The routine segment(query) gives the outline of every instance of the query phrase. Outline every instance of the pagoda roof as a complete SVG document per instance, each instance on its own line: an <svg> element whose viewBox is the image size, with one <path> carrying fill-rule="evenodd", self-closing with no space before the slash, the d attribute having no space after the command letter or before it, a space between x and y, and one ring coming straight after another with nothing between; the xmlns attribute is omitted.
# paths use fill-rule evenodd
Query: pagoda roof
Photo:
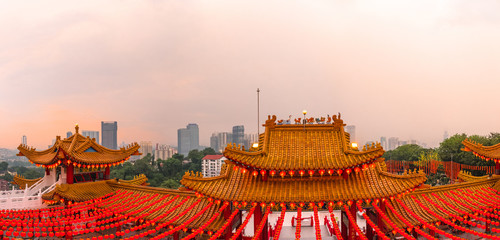
<svg viewBox="0 0 500 240"><path fill-rule="evenodd" d="M43 178L39 177L41 178L31 179L27 179L20 175L16 175L13 177L13 181L10 183L18 185L20 189L25 189L26 185L28 188L30 187L37 182Z"/></svg>
<svg viewBox="0 0 500 240"><path fill-rule="evenodd" d="M382 158L374 162L374 168L368 168L357 173L351 173L346 179L342 176L282 177L269 177L264 181L260 176L256 177L249 173L238 170L234 171L235 164L227 159L222 168L220 176L208 178L194 176L187 172L181 181L183 185L190 189L212 198L227 201L266 202L292 202L296 203L305 202L336 201L341 201L390 197L413 189L425 182L426 178L424 172L401 175L387 173L385 163Z"/></svg>
<svg viewBox="0 0 500 240"><path fill-rule="evenodd" d="M370 162L383 155L384 151L381 145L377 143L364 148L360 151L351 147L349 134L344 131L344 125L339 113L339 117L334 116L332 122L320 122L323 124L283 124L281 125L276 123L276 116L269 117L265 124L265 132L259 136L259 144L257 148L251 148L247 152L243 147L230 144L224 151L224 156L229 159L248 168L262 170L316 170L341 169L352 168Z"/></svg>
<svg viewBox="0 0 500 240"><path fill-rule="evenodd" d="M500 143L495 145L489 146L484 146L481 144L473 141L469 139L465 139L462 143L465 147L461 150L468 151L472 151L475 155L479 157L484 158L487 160L492 160L496 161L500 160Z"/></svg>
<svg viewBox="0 0 500 240"><path fill-rule="evenodd" d="M461 170L458 175L457 178L464 182L474 181L479 180L483 180L489 178L489 176L488 175L480 176L474 176L468 172Z"/></svg>
<svg viewBox="0 0 500 240"><path fill-rule="evenodd" d="M62 139L57 135L56 140L52 147L42 151L38 151L34 148L21 144L18 148L19 152L18 156L26 156L30 162L37 164L48 166L60 164L62 160L70 160L76 164L89 165L112 164L122 162L129 158L132 155L141 155L138 151L140 147L137 143L134 143L125 148L121 148L118 150L109 149L97 143L95 139L85 137L78 132L78 124L75 128L75 134L68 138Z"/></svg>
<svg viewBox="0 0 500 240"><path fill-rule="evenodd" d="M438 214L445 219L452 219L453 217L444 212L432 204L428 202L426 198L430 199L439 206L456 215L462 216L464 215L455 209L470 213L473 212L468 208L464 206L465 202L477 204L481 206L486 206L486 205L464 194L458 197L450 192L460 190L467 191L484 192L485 195L491 195L490 193L486 193L484 189L492 188L498 191L500 190L500 176L494 175L490 177L478 180L454 184L450 184L423 189L419 189L398 199L405 204L409 209L426 222L431 223L436 222L440 220L421 207L416 201L415 198L422 203L433 212ZM390 220L395 223L398 227L403 228L409 227L403 221L400 216L406 219L413 226L421 225L421 223L416 219L402 206L394 199L389 201L399 215L398 216L388 209L387 214ZM454 201L445 195L452 196L462 201L459 202ZM435 196L439 197L446 200L446 202L439 201ZM389 231L393 229L389 224L385 224Z"/></svg>

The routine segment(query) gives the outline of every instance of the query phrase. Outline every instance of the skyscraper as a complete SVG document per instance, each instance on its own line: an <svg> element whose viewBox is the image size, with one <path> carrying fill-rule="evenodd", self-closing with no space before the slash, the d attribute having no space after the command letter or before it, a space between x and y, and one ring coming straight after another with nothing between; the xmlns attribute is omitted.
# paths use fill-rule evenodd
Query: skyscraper
<svg viewBox="0 0 500 240"><path fill-rule="evenodd" d="M194 123L189 123L186 128L184 128L178 129L178 150L179 154L185 155L186 157L190 150L199 149L199 130L198 125Z"/></svg>
<svg viewBox="0 0 500 240"><path fill-rule="evenodd" d="M392 150L396 149L399 145L399 138L395 137L392 137L388 139L388 149L386 150Z"/></svg>
<svg viewBox="0 0 500 240"><path fill-rule="evenodd" d="M232 133L226 132L216 132L218 133L213 133L210 139L210 147L219 153L222 153L225 148L226 148L227 144L231 142L232 140Z"/></svg>
<svg viewBox="0 0 500 240"><path fill-rule="evenodd" d="M67 137L65 138L68 138L72 136L72 132L70 131L69 131L66 133Z"/></svg>
<svg viewBox="0 0 500 240"><path fill-rule="evenodd" d="M82 136L86 137L90 137L91 139L93 138L97 140L95 141L99 144L100 144L99 135L99 131L95 131L83 130L82 132Z"/></svg>
<svg viewBox="0 0 500 240"><path fill-rule="evenodd" d="M245 140L244 127L243 125L239 125L237 126L233 126L232 133L232 142L236 144L237 145L245 145Z"/></svg>
<svg viewBox="0 0 500 240"><path fill-rule="evenodd" d="M24 135L22 137L22 143L23 145L27 145L27 137L28 136Z"/></svg>
<svg viewBox="0 0 500 240"><path fill-rule="evenodd" d="M353 125L347 125L345 128L345 132L349 133L350 137L350 141L353 142L357 142L356 135L355 126Z"/></svg>
<svg viewBox="0 0 500 240"><path fill-rule="evenodd" d="M139 145L140 145L139 153L140 151L142 154L142 156L147 156L149 154L153 155L154 154L153 149L153 145L151 141L141 141Z"/></svg>
<svg viewBox="0 0 500 240"><path fill-rule="evenodd" d="M101 145L107 148L114 149L118 149L117 138L117 122L115 121L102 121L101 124L102 143Z"/></svg>
<svg viewBox="0 0 500 240"><path fill-rule="evenodd" d="M448 131L445 131L443 135L443 141L449 138L449 136Z"/></svg>
<svg viewBox="0 0 500 240"><path fill-rule="evenodd" d="M384 150L388 150L388 146L386 137L381 137L380 139L380 143Z"/></svg>

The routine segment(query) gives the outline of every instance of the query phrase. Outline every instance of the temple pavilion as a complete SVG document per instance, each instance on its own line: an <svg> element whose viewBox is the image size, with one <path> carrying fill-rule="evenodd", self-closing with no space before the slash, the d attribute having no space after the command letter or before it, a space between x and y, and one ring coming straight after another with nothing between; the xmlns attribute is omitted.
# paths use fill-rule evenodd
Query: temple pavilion
<svg viewBox="0 0 500 240"><path fill-rule="evenodd" d="M118 150L107 149L78 134L78 128L72 137L62 140L58 138L53 147L40 152L26 146L19 146L20 155L26 156L30 161L48 169L47 174L62 176L54 188L43 194L43 201L50 206L44 208L0 211L1 237L48 237L72 239L193 239L243 239L242 233L248 224L253 224L253 239L279 239L287 211L295 213L294 239L301 239L303 212L312 212L315 239L387 239L396 238L415 239L419 238L434 239L441 237L459 239L465 234L479 238L499 239L500 226L500 175L475 177L465 172L460 173L461 183L435 187L425 185L426 178L423 171L408 171L402 175L388 173L383 156L384 150L378 143L361 147L352 144L340 114L324 120L320 119L288 124L270 115L264 125L265 131L259 137L259 142L248 148L229 144L223 154L227 159L219 176L206 178L199 173L187 172L181 181L183 187L177 190L148 187L145 175L139 176L132 180L109 179L109 168L126 160L131 155L139 153L137 144ZM499 159L492 151L481 151L492 147L472 147L465 144L466 148L491 159ZM79 174L98 172L104 168L103 176L94 174L95 178L74 178ZM357 216L360 212L366 221L365 231L358 226ZM270 212L280 212L277 221L269 222ZM29 180L17 177L19 183L29 186ZM341 210L340 222L335 221L334 212ZM318 213L327 211L328 216L321 220ZM328 228L329 235L322 234L321 228Z"/></svg>

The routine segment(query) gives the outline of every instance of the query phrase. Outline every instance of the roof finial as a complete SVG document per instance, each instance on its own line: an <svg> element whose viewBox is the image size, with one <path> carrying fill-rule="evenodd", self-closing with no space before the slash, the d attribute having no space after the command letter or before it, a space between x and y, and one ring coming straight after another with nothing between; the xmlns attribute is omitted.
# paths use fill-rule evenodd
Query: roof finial
<svg viewBox="0 0 500 240"><path fill-rule="evenodd" d="M78 123L76 123L75 128L75 134L77 134L79 129Z"/></svg>

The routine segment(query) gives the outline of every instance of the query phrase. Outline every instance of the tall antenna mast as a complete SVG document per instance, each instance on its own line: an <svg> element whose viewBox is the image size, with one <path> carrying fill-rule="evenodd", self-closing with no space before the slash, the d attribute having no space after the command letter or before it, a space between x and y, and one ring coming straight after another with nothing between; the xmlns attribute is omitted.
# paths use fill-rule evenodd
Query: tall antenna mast
<svg viewBox="0 0 500 240"><path fill-rule="evenodd" d="M257 125L258 137L259 139L260 131L259 127L260 115L260 101L259 97L260 93L260 89L258 87L257 89Z"/></svg>

